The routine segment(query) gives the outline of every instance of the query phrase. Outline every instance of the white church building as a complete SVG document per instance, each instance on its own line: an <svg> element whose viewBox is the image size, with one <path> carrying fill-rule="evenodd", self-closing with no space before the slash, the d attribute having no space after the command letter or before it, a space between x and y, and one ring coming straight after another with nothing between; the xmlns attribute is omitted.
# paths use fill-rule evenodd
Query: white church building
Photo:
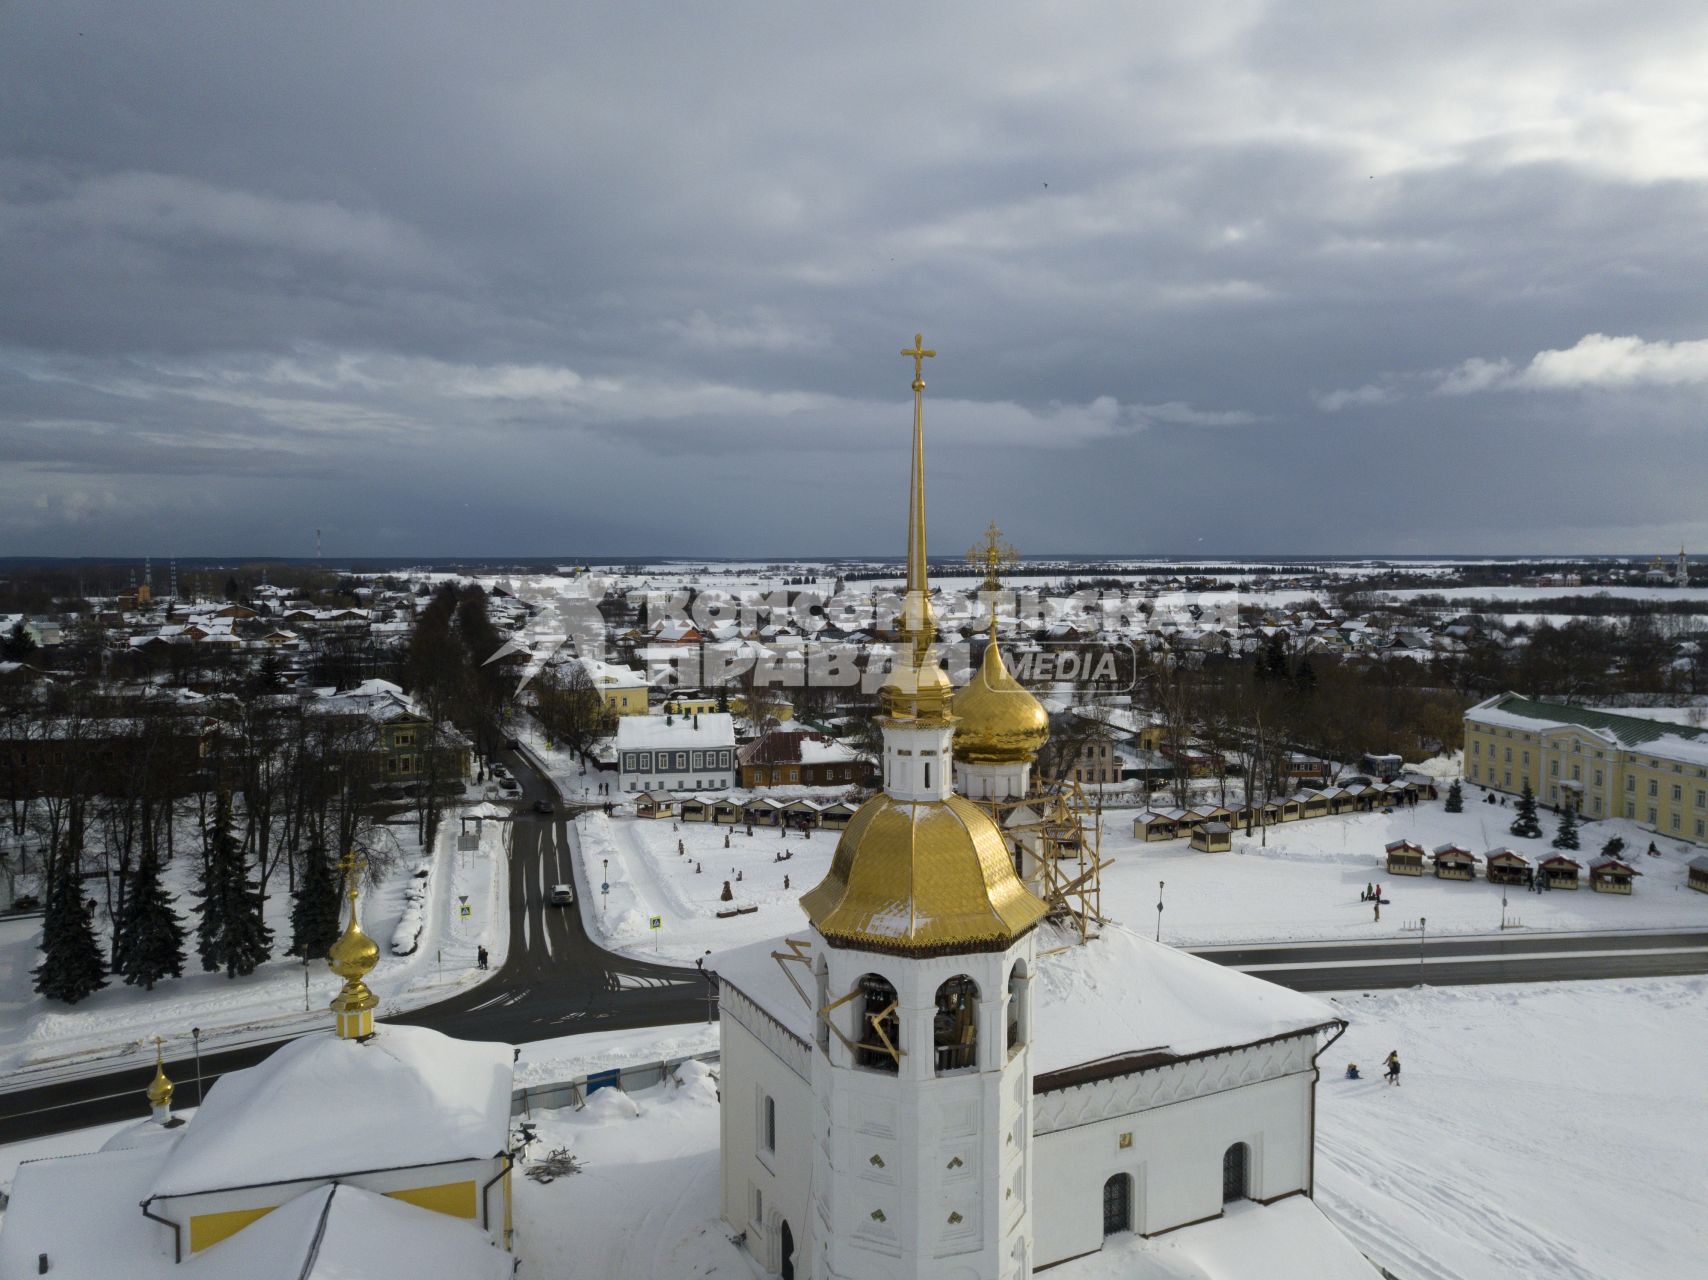
<svg viewBox="0 0 1708 1280"><path fill-rule="evenodd" d="M1047 907L1019 877L1005 832L981 801L1023 798L1049 725L1042 709L1008 673L993 638L978 677L954 695L939 665L926 569L920 360L929 354L916 341L915 409L903 655L883 689L883 789L849 821L825 879L801 898L807 924L794 934L716 958L721 997L721 1191L723 1215L765 1273L816 1280L1012 1280L1060 1265L1062 1278L1118 1275L1151 1280L1370 1280L1378 1273L1312 1203L1317 1059L1346 1026L1326 1004L1111 927L1086 945L1046 921Z"/></svg>

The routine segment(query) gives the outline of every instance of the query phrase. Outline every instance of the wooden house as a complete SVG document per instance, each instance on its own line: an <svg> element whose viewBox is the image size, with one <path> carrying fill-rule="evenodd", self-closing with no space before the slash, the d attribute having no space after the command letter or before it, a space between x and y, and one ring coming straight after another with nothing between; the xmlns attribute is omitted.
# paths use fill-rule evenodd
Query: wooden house
<svg viewBox="0 0 1708 1280"><path fill-rule="evenodd" d="M694 822L707 822L711 820L712 812L712 802L708 799L697 796L692 796L683 800L680 805L680 816L683 821Z"/></svg>
<svg viewBox="0 0 1708 1280"><path fill-rule="evenodd" d="M1184 816L1179 810L1157 811L1147 812L1134 819L1133 836L1148 842L1175 838L1179 832L1179 820Z"/></svg>
<svg viewBox="0 0 1708 1280"><path fill-rule="evenodd" d="M744 819L749 825L774 827L780 825L782 821L781 815L784 807L783 802L767 797L750 800L745 804L743 813Z"/></svg>
<svg viewBox="0 0 1708 1280"><path fill-rule="evenodd" d="M1301 799L1295 796L1285 798L1277 802L1271 802L1279 809L1279 821L1284 822L1298 821L1303 815L1303 804Z"/></svg>
<svg viewBox="0 0 1708 1280"><path fill-rule="evenodd" d="M1589 879L1592 890L1599 893L1611 893L1628 895L1632 893L1634 877L1642 873L1618 859L1606 858L1593 862L1589 868Z"/></svg>
<svg viewBox="0 0 1708 1280"><path fill-rule="evenodd" d="M844 829L857 810L857 806L847 801L836 801L824 807L819 813L819 823L821 827L837 830Z"/></svg>
<svg viewBox="0 0 1708 1280"><path fill-rule="evenodd" d="M803 798L785 804L782 810L782 819L789 828L804 829L820 826L820 807L816 802Z"/></svg>
<svg viewBox="0 0 1708 1280"><path fill-rule="evenodd" d="M1708 893L1708 856L1700 856L1689 862L1687 870L1687 883L1689 888L1703 892Z"/></svg>
<svg viewBox="0 0 1708 1280"><path fill-rule="evenodd" d="M1477 856L1455 844L1449 843L1436 848L1432 853L1435 877L1439 879L1471 881L1475 878L1475 866L1478 860Z"/></svg>
<svg viewBox="0 0 1708 1280"><path fill-rule="evenodd" d="M1499 847L1491 850L1485 855L1486 877L1488 881L1496 884L1530 886L1533 882L1535 873L1526 860L1509 848Z"/></svg>
<svg viewBox="0 0 1708 1280"><path fill-rule="evenodd" d="M744 813L743 806L738 802L727 797L722 797L711 802L711 818L714 823L728 825L738 825L743 819Z"/></svg>
<svg viewBox="0 0 1708 1280"><path fill-rule="evenodd" d="M1538 863L1537 874L1547 889L1560 889L1575 890L1579 889L1579 875L1582 865L1563 854L1554 854Z"/></svg>
<svg viewBox="0 0 1708 1280"><path fill-rule="evenodd" d="M1387 872L1391 875L1420 876L1423 874L1424 850L1422 846L1408 840L1400 840L1388 843L1385 847Z"/></svg>
<svg viewBox="0 0 1708 1280"><path fill-rule="evenodd" d="M1307 791L1296 796L1300 806L1300 818L1314 818L1328 815L1330 811L1330 797L1321 792Z"/></svg>
<svg viewBox="0 0 1708 1280"><path fill-rule="evenodd" d="M1232 838L1230 829L1227 823L1220 821L1205 821L1193 831L1189 848L1205 852L1223 852L1231 850Z"/></svg>
<svg viewBox="0 0 1708 1280"><path fill-rule="evenodd" d="M657 819L676 816L679 809L678 802L675 796L666 792L653 791L639 793L635 799L637 817Z"/></svg>

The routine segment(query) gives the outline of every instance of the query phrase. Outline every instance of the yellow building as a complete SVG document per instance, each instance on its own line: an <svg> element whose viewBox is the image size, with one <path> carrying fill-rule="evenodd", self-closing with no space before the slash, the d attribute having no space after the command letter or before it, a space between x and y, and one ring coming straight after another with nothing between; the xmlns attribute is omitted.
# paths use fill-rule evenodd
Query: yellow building
<svg viewBox="0 0 1708 1280"><path fill-rule="evenodd" d="M1509 693L1487 700L1465 712L1464 775L1467 783L1517 795L1527 782L1540 802L1553 807L1572 806L1588 818L1623 817L1661 835L1708 845L1708 732L1663 721L1528 698Z"/></svg>
<svg viewBox="0 0 1708 1280"><path fill-rule="evenodd" d="M628 667L584 658L583 666L606 711L617 716L649 714L649 687L643 675Z"/></svg>

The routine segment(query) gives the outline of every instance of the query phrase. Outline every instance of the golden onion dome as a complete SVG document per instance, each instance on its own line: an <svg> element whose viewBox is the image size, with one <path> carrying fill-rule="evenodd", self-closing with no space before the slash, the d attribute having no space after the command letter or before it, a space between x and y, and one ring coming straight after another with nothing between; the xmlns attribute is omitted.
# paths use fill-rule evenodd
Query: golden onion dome
<svg viewBox="0 0 1708 1280"><path fill-rule="evenodd" d="M955 759L970 763L1014 763L1032 760L1049 737L1049 716L1040 702L1009 672L994 636L986 647L979 672L953 696L952 711L958 721L953 748Z"/></svg>
<svg viewBox="0 0 1708 1280"><path fill-rule="evenodd" d="M155 1076L146 1090L146 1097L152 1108L170 1107L175 1091L174 1083L164 1073L162 1051L157 1044L157 1068Z"/></svg>
<svg viewBox="0 0 1708 1280"><path fill-rule="evenodd" d="M942 801L914 802L879 794L860 807L841 836L825 879L803 896L802 905L815 927L832 944L914 955L1004 949L1044 918L1047 908L1016 876L1009 850L995 819L971 801L955 794Z"/></svg>
<svg viewBox="0 0 1708 1280"><path fill-rule="evenodd" d="M352 910L352 916L344 931L329 950L327 956L330 967L335 974L347 980L364 978L377 964L379 957L379 947L361 928Z"/></svg>

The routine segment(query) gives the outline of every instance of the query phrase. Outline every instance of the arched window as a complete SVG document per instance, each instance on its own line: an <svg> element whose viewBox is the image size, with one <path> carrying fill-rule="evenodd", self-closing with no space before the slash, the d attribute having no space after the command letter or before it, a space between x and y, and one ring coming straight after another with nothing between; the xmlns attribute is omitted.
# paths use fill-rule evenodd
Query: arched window
<svg viewBox="0 0 1708 1280"><path fill-rule="evenodd" d="M1131 1210L1132 1180L1130 1174L1120 1173L1109 1178L1105 1183L1103 1195L1103 1233L1105 1237L1131 1230L1132 1214Z"/></svg>
<svg viewBox="0 0 1708 1280"><path fill-rule="evenodd" d="M820 955L817 960L815 978L817 1001L817 1041L822 1052L829 1053L831 1035L829 1017L824 1011L829 1003L828 964L824 956Z"/></svg>
<svg viewBox="0 0 1708 1280"><path fill-rule="evenodd" d="M1008 982L1007 1035L1007 1047L1011 1053L1026 1042L1028 1031L1025 1005L1028 982L1025 961L1017 961L1011 971Z"/></svg>
<svg viewBox="0 0 1708 1280"><path fill-rule="evenodd" d="M1224 1154L1223 1167L1223 1204L1248 1197L1249 1193L1249 1149L1246 1143L1240 1142L1230 1146Z"/></svg>
<svg viewBox="0 0 1708 1280"><path fill-rule="evenodd" d="M891 1073L898 1072L901 1047L897 994L892 984L880 975L868 973L859 979L860 998L855 1002L860 1010L856 1055L856 1065Z"/></svg>
<svg viewBox="0 0 1708 1280"><path fill-rule="evenodd" d="M974 980L965 975L958 975L944 982L937 990L934 1023L935 1070L938 1074L975 1067L977 1063L976 1053L978 988Z"/></svg>

